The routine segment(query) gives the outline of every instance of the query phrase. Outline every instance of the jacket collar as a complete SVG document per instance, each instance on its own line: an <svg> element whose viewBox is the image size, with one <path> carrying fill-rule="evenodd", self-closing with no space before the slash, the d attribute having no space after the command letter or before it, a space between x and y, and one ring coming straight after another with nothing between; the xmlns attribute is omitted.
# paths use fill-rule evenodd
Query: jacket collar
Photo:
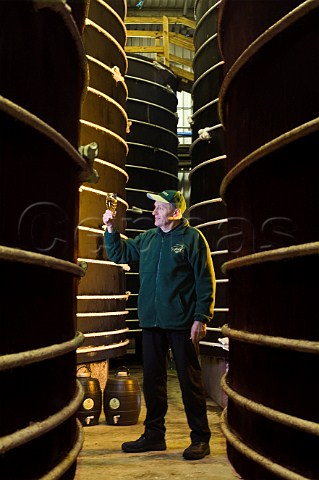
<svg viewBox="0 0 319 480"><path fill-rule="evenodd" d="M160 234L160 235L164 233L167 235L179 235L184 234L185 230L189 227L189 221L185 218L183 217L181 222L174 229L167 232L166 233L161 231L160 227L157 227L156 229L156 233Z"/></svg>

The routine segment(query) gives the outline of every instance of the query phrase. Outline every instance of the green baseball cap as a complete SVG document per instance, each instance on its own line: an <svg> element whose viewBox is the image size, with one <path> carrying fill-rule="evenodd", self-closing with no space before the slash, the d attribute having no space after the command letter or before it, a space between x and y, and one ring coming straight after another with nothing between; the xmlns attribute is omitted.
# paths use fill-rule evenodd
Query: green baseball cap
<svg viewBox="0 0 319 480"><path fill-rule="evenodd" d="M185 212L186 208L186 203L185 199L183 195L180 191L172 190L165 190L160 193L147 193L147 197L155 201L157 201L165 203L169 203L175 207L180 209L182 214Z"/></svg>

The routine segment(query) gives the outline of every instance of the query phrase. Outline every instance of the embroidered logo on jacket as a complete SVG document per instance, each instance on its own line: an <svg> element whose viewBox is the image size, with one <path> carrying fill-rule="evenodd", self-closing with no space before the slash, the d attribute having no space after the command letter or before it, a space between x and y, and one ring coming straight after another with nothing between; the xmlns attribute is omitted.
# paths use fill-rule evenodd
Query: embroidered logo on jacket
<svg viewBox="0 0 319 480"><path fill-rule="evenodd" d="M180 244L176 244L171 247L171 251L175 253L182 253L185 249L185 245Z"/></svg>

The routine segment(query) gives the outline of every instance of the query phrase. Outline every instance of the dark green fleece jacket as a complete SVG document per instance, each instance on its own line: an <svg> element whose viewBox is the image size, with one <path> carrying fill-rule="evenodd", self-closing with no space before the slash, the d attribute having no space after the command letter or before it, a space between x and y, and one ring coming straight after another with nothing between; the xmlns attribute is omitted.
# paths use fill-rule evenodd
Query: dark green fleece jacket
<svg viewBox="0 0 319 480"><path fill-rule="evenodd" d="M187 220L183 219L180 225L171 231L164 234L160 228L154 228L140 234L133 239L122 240L117 230L109 234L106 230L104 237L108 258L117 263L127 263L139 261L140 287L138 299L138 311L141 328L159 327L165 329L189 329L196 319L205 323L212 318L215 298L215 275L209 247L205 238L199 230L190 226Z"/></svg>

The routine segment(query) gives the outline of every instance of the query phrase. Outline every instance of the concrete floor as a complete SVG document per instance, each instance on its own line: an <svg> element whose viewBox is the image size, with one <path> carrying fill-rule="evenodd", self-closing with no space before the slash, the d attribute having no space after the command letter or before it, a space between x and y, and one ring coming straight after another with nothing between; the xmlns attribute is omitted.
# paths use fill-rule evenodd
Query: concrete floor
<svg viewBox="0 0 319 480"><path fill-rule="evenodd" d="M226 456L226 444L220 428L219 421L221 409L215 402L208 398L207 403L209 423L212 431L211 446L211 454L200 461L187 461L183 459L182 452L190 444L189 431L181 400L177 376L175 370L168 370L168 385L169 407L166 419L167 433L166 431L167 450L163 452L149 452L141 454L129 454L122 452L121 447L122 442L137 439L143 432L143 422L145 415L145 407L142 395L142 404L140 416L137 424L130 426L106 425L102 408L99 425L84 427L85 440L83 448L78 458L75 480L103 480L108 478L125 480L141 479L145 480L158 479L163 480L170 479L230 480L242 478L233 470ZM130 368L130 375L137 380L142 387L141 367L134 369Z"/></svg>

